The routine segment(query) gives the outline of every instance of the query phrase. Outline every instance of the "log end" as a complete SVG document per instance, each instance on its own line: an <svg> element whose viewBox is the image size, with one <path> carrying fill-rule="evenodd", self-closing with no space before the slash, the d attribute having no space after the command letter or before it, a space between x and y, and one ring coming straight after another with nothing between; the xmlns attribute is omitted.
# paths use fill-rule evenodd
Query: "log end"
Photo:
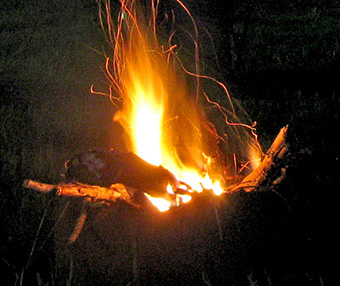
<svg viewBox="0 0 340 286"><path fill-rule="evenodd" d="M46 184L38 182L33 180L27 179L25 179L22 185L25 188L41 192L46 194L51 192L56 189L56 185Z"/></svg>

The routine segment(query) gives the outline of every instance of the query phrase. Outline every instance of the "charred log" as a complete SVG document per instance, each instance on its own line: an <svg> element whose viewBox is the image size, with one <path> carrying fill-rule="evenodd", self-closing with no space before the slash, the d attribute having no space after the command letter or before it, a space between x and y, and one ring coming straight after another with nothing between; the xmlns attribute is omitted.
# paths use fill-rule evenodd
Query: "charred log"
<svg viewBox="0 0 340 286"><path fill-rule="evenodd" d="M66 171L65 176L68 181L76 183L82 183L100 186L108 188L113 184L122 183L128 188L135 189L149 194L155 197L162 197L167 196L167 186L170 184L173 188L177 187L179 183L173 174L161 166L155 166L150 164L131 152L127 153L123 153L116 150L95 150L75 156L70 160L65 163Z"/></svg>

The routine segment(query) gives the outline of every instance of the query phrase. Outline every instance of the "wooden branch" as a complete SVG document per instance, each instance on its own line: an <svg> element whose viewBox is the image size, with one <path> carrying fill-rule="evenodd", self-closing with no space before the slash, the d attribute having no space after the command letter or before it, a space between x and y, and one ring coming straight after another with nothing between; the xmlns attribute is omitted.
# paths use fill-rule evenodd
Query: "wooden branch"
<svg viewBox="0 0 340 286"><path fill-rule="evenodd" d="M102 150L98 149L76 155L65 163L66 172L65 177L68 182L81 183L109 188L113 184L118 183L122 184L127 188L132 188L149 194L154 197L159 197L166 194L166 189L168 185L177 186L179 183L176 178L172 173L161 166L156 166L147 162L132 152L121 152L117 150Z"/></svg>
<svg viewBox="0 0 340 286"><path fill-rule="evenodd" d="M52 192L56 190L57 186L56 185L41 183L33 180L27 179L23 181L23 187L29 189L41 192L47 194Z"/></svg>
<svg viewBox="0 0 340 286"><path fill-rule="evenodd" d="M288 125L282 128L265 155L260 165L253 171L247 176L238 184L232 188L230 192L232 193L243 189L247 192L251 192L263 182L267 177L270 169L274 166L276 162L284 156L287 150L286 138L288 127Z"/></svg>
<svg viewBox="0 0 340 286"><path fill-rule="evenodd" d="M97 186L78 183L61 183L57 185L48 184L42 183L32 180L26 179L23 184L23 187L46 194L55 192L54 193L59 196L72 197L81 197L85 198L89 201L94 202L109 203L113 203L120 199L125 201L136 208L140 206L133 202L131 197L127 191L124 185L120 184L116 184L112 185L108 188Z"/></svg>
<svg viewBox="0 0 340 286"><path fill-rule="evenodd" d="M54 193L59 196L74 197L81 197L91 202L99 202L105 204L111 204L115 202L120 199L123 200L133 207L138 208L141 206L135 203L127 191L124 185L120 184L116 184L112 185L108 188L98 186L82 184L78 183L77 184L71 183L69 184L65 183L61 183L57 185L47 184L27 179L23 182L23 187L26 188L47 194L50 193ZM74 243L78 238L82 230L86 220L87 216L88 206L87 207L83 201L83 206L73 231L69 239L69 243Z"/></svg>
<svg viewBox="0 0 340 286"><path fill-rule="evenodd" d="M87 207L83 201L81 212L77 220L76 224L72 233L70 237L69 238L69 243L74 243L78 238L82 230L87 218L88 210L88 205Z"/></svg>

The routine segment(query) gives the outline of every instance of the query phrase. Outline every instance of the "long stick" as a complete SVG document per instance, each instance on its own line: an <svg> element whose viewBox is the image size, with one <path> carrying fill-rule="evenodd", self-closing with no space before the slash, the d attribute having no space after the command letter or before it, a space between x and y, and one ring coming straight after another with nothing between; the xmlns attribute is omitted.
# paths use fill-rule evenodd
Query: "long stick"
<svg viewBox="0 0 340 286"><path fill-rule="evenodd" d="M55 192L55 194L59 196L74 197L81 197L93 202L109 203L113 203L117 201L117 199L121 199L125 201L132 206L139 208L139 205L132 201L131 197L122 184L113 184L110 188L106 188L98 186L89 185L77 183L78 184L70 183L61 183L57 185L47 184L42 183L35 181L26 179L23 184L23 187L44 193L45 194ZM74 243L78 238L82 230L87 218L87 208L83 201L83 205L80 216L78 218L76 224L72 233L69 239L69 243Z"/></svg>
<svg viewBox="0 0 340 286"><path fill-rule="evenodd" d="M83 201L83 207L82 205L81 213L77 220L76 224L72 233L69 239L70 244L71 243L74 243L78 238L82 230L84 225L87 218L88 205L87 207Z"/></svg>
<svg viewBox="0 0 340 286"><path fill-rule="evenodd" d="M26 188L41 192L45 194L55 192L55 194L59 196L74 197L82 197L94 202L111 203L115 202L119 199L123 200L132 205L136 207L139 206L132 202L131 197L125 188L122 184L115 184L108 188L97 186L78 183L61 183L57 185L47 184L28 179L23 182L23 187Z"/></svg>

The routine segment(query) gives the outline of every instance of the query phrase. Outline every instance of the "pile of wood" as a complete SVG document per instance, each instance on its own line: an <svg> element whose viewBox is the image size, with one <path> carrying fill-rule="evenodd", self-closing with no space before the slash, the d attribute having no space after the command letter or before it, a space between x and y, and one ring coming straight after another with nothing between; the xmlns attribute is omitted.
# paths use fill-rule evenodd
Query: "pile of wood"
<svg viewBox="0 0 340 286"><path fill-rule="evenodd" d="M152 196L161 197L168 199L175 199L175 195L172 195L166 192L166 187L169 183L176 193L182 194L186 192L180 188L180 184L172 173L160 166L151 165L132 153L123 153L111 150L109 151L95 151L79 155L66 162L66 174L67 183L63 182L57 185L47 184L28 179L24 181L23 187L46 194L53 193L58 196L73 197L81 197L88 203L114 204L120 199L135 208L141 208L143 204L142 198L144 193L148 193ZM260 190L265 181L270 180L272 187L281 182L284 177L284 170L277 172L271 172L279 161L283 158L287 150L286 138L288 126L282 128L270 147L263 157L260 165L247 176L239 183L228 187L225 191L226 194L231 194L243 190L247 192ZM76 240L86 219L86 208L84 208L73 233L70 239L71 243ZM272 177L271 173L275 173L276 177Z"/></svg>

